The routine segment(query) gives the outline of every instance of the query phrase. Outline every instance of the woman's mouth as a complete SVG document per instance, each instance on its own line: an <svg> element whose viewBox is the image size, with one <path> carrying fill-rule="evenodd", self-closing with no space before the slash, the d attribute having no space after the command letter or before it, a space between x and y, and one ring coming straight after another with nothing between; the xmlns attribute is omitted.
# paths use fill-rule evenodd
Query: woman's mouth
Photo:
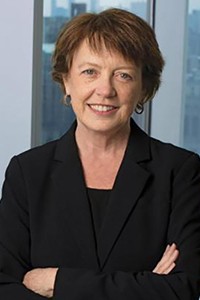
<svg viewBox="0 0 200 300"><path fill-rule="evenodd" d="M100 113L109 113L114 111L118 108L115 106L108 105L92 104L88 104L91 109L95 112Z"/></svg>

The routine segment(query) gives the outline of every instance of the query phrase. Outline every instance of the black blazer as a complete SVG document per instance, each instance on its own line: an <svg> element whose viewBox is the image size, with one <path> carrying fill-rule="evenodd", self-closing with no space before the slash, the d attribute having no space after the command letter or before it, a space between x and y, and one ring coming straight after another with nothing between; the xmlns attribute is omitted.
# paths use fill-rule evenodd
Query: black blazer
<svg viewBox="0 0 200 300"><path fill-rule="evenodd" d="M26 289L21 283L24 274L30 269L40 267L59 267L53 299L60 300L130 300L178 300L198 299L200 283L200 159L196 154L156 140L148 136L132 121L129 143L112 191L96 249L93 226L82 169L74 136L75 123L69 132L60 139L21 154L12 159L7 170L0 207L0 300L37 300L45 298ZM167 244L172 242L176 243L181 252L175 269L168 275L158 275L151 272L160 259Z"/></svg>

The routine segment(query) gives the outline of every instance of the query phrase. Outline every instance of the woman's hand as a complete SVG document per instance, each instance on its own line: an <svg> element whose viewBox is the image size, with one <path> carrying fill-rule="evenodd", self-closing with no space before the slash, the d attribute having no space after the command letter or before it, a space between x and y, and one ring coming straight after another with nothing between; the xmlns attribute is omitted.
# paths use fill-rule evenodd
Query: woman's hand
<svg viewBox="0 0 200 300"><path fill-rule="evenodd" d="M170 272L175 266L176 265L175 262L177 260L179 253L178 248L177 250L176 244L173 243L172 245L168 245L166 248L164 253L161 259L156 266L153 271L153 273L162 274L169 274Z"/></svg>
<svg viewBox="0 0 200 300"><path fill-rule="evenodd" d="M23 279L23 283L26 287L34 292L46 297L49 298L53 297L54 288L55 280L58 269L59 268L36 268L26 273Z"/></svg>
<svg viewBox="0 0 200 300"><path fill-rule="evenodd" d="M38 268L30 271L25 274L23 281L23 283L26 287L34 292L39 294L45 297L49 298L53 297L54 288L55 280L58 269L59 268ZM175 262L178 258L179 252L175 244L173 243L172 245L168 245L161 259L153 270L153 273L162 274L169 274L171 270L175 267Z"/></svg>

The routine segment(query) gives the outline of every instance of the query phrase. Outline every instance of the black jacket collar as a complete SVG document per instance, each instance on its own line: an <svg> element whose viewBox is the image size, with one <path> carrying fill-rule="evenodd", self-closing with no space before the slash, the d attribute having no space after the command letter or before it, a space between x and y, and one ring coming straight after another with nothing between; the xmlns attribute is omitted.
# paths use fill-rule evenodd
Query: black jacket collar
<svg viewBox="0 0 200 300"><path fill-rule="evenodd" d="M75 140L75 135L76 123L74 123L69 131L58 142L55 154L55 159L57 162L57 166L54 170L52 177L54 183L58 205L61 205L61 211L63 211L63 217L67 218L67 221L72 229L85 259L91 262L102 269L106 263L118 238L120 233L125 225L128 217L130 213L134 213L134 208L150 176L150 175L139 163L150 159L150 139L131 119L131 132L126 152L119 171L117 175L113 189L110 196L109 204L99 238L98 243L98 247L99 261L97 256L94 232L90 210L81 162L79 158L77 146Z"/></svg>

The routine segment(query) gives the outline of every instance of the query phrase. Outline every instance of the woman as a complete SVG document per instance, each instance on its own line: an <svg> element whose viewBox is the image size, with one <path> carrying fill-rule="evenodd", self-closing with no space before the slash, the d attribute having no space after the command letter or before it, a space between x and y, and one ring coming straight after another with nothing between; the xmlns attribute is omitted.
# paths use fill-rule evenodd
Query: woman
<svg viewBox="0 0 200 300"><path fill-rule="evenodd" d="M53 78L60 84L76 115L76 121L68 132L60 139L21 154L12 159L7 170L0 210L0 298L8 300L15 299L41 299L52 297L57 300L69 299L108 299L112 300L125 299L183 300L198 299L199 293L200 260L200 160L196 154L161 142L147 136L134 122L131 118L133 111L141 111L145 102L151 100L159 87L161 74L164 63L152 30L143 20L129 12L118 9L111 9L97 14L84 14L75 18L64 27L58 38L53 59Z"/></svg>

